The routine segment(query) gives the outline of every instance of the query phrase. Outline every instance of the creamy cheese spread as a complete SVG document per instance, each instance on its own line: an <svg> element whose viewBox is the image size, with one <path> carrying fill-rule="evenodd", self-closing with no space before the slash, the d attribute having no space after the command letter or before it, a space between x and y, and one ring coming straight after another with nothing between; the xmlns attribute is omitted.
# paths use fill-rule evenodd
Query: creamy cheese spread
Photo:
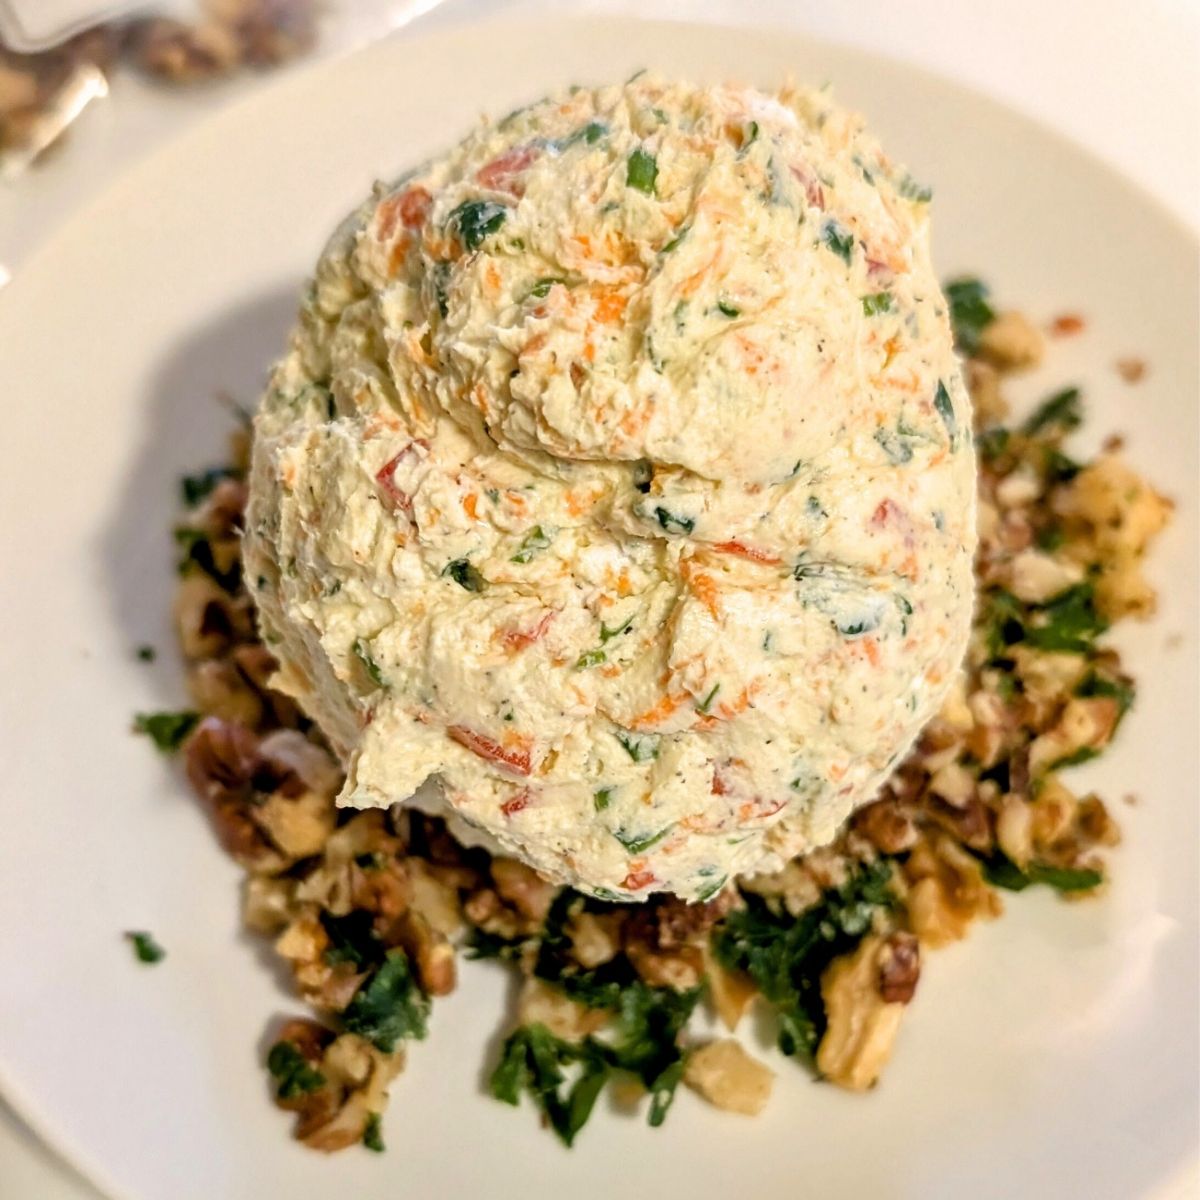
<svg viewBox="0 0 1200 1200"><path fill-rule="evenodd" d="M318 265L288 355L276 368L257 416L244 562L283 689L300 702L348 762L342 804L363 807L406 801L431 777L446 813L554 879L613 900L668 890L693 900L713 895L731 875L770 869L831 837L854 807L869 799L942 701L963 653L973 604L974 464L969 406L928 251L928 195L823 93L786 88L773 97L742 87L703 88L638 76L624 86L561 93L478 128L454 149L374 194L334 235Z"/></svg>

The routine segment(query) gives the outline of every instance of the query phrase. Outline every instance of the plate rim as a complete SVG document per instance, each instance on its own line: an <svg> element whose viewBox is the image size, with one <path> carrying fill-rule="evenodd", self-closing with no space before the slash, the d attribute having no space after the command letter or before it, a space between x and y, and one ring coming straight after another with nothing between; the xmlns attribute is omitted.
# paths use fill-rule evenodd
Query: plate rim
<svg viewBox="0 0 1200 1200"><path fill-rule="evenodd" d="M962 94L1057 147L1119 185L1141 209L1149 209L1163 226L1187 244L1193 256L1200 257L1200 226L1192 226L1133 175L1057 127L989 93L931 67L913 63L900 57L814 34L775 18L744 23L719 17L642 16L621 12L574 12L490 14L473 19L459 13L446 23L428 27L421 22L394 30L374 41L296 66L285 75L270 80L214 112L208 113L132 162L66 216L38 244L0 293L0 319L9 306L19 305L24 295L23 277L34 274L59 242L140 172L150 170L163 159L186 154L190 143L205 138L215 125L232 124L254 106L283 92L308 90L322 76L343 70L347 61L390 52L395 44L416 45L434 56L465 36L482 37L497 29L545 33L547 25L576 30L637 28L723 30L734 39L744 37L763 39L775 35L818 56L824 53L885 65L892 70ZM26 1090L0 1055L0 1095L13 1114L18 1131L34 1138L53 1156L58 1167L109 1200L143 1200L117 1187L86 1151L73 1145L69 1136L57 1130L51 1117ZM1200 1130L1192 1143L1190 1159L1178 1163L1179 1173L1200 1170ZM1193 312L1200 315L1200 297L1194 297Z"/></svg>

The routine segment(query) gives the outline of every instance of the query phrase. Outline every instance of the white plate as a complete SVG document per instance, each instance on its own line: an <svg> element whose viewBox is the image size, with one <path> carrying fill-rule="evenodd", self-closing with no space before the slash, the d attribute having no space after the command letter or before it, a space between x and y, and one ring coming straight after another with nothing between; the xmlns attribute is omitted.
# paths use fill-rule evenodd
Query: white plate
<svg viewBox="0 0 1200 1200"><path fill-rule="evenodd" d="M1146 1195L1196 1155L1197 772L1196 243L1131 186L1045 131L972 94L895 64L779 34L661 24L553 22L536 26L498 23L387 44L295 77L191 133L123 179L29 263L0 298L0 392L5 405L0 497L0 730L6 815L0 834L0 1083L32 1123L113 1195L144 1200L371 1197L695 1195L959 1197ZM332 225L370 184L456 138L481 109L496 115L560 83L620 78L645 64L689 77L833 80L842 99L865 110L894 153L935 186L935 248L942 271L978 268L1003 299L1042 317L1066 309L1087 313L1087 334L1057 347L1029 394L1066 379L1086 384L1094 433L1127 430L1133 459L1181 503L1150 572L1165 587L1160 618L1120 635L1144 687L1116 748L1085 778L1113 798L1136 792L1137 807L1117 806L1127 834L1111 892L1102 902L1067 906L1044 894L1012 898L1007 919L932 959L883 1086L866 1098L815 1085L785 1060L768 1114L754 1122L719 1115L683 1093L663 1130L604 1114L568 1154L522 1112L486 1099L480 1082L503 1019L504 979L490 968L469 969L457 994L436 1006L431 1039L415 1048L384 1123L390 1153L319 1157L291 1143L258 1063L269 1016L300 1010L238 927L235 867L223 857L175 770L128 732L131 713L181 702L167 614L173 583L168 532L179 474L220 457L224 416L211 397L224 387L252 400L268 360L280 350L302 276ZM119 933L127 928L151 928L170 952L157 969L136 966ZM1120 382L1111 365L1123 353L1145 356L1151 372L1137 388ZM133 648L149 640L163 651L153 667L136 662Z"/></svg>

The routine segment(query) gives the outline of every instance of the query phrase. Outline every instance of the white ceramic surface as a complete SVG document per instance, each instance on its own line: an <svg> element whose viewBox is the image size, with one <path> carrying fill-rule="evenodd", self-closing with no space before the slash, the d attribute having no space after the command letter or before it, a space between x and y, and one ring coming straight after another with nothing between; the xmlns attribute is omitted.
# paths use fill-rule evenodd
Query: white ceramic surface
<svg viewBox="0 0 1200 1200"><path fill-rule="evenodd" d="M423 41L391 42L293 79L193 131L122 179L30 261L0 298L0 391L8 399L0 476L0 739L7 767L0 875L0 1085L39 1130L116 1196L151 1198L528 1195L610 1196L626 1189L688 1198L720 1187L758 1198L795 1195L1126 1197L1148 1192L1195 1153L1197 805L1196 243L1134 189L1070 147L991 103L909 69L780 34L600 21L450 30ZM831 79L935 191L935 247L942 269L978 268L1002 298L1039 315L1084 310L1090 326L1022 386L1030 396L1066 379L1087 386L1094 438L1115 427L1131 434L1131 454L1181 505L1151 572L1166 588L1158 620L1120 635L1144 687L1114 752L1079 777L1114 797L1136 792L1109 897L1078 907L1033 894L1011 899L1008 918L932 959L884 1085L864 1099L816 1086L785 1061L768 1115L754 1123L720 1116L683 1094L664 1129L602 1115L568 1155L539 1130L529 1109L516 1114L481 1095L482 1064L502 1024L503 979L480 967L436 1010L432 1038L415 1048L384 1125L391 1152L319 1158L289 1143L256 1061L267 1017L298 1008L236 925L236 869L223 858L175 772L127 732L131 712L180 702L166 613L173 581L167 528L178 474L218 457L224 418L212 395L224 387L250 399L287 326L301 278L330 226L370 183L454 138L481 108L498 114L558 83L618 77L645 63L688 76ZM119 934L132 927L153 929L170 953L158 969L138 968ZM1151 374L1135 389L1118 380L1111 362L1126 352L1147 357ZM164 651L149 668L132 654L146 640Z"/></svg>

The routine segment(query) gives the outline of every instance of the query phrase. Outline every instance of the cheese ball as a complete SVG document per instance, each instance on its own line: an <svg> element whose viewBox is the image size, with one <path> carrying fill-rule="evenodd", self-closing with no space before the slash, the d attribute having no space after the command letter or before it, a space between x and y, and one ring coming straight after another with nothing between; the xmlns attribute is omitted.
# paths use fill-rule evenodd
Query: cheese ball
<svg viewBox="0 0 1200 1200"><path fill-rule="evenodd" d="M703 901L740 873L769 871L833 837L852 809L870 799L945 697L964 650L972 611L975 473L970 409L928 249L928 195L824 92L693 86L640 76L622 86L570 90L480 126L450 152L376 192L335 233L318 264L287 355L276 367L256 418L244 561L266 641L280 660L277 682L316 722L348 766L340 804L364 808L412 802L447 816L458 835L520 858L548 877L608 900L643 899L660 890Z"/></svg>

